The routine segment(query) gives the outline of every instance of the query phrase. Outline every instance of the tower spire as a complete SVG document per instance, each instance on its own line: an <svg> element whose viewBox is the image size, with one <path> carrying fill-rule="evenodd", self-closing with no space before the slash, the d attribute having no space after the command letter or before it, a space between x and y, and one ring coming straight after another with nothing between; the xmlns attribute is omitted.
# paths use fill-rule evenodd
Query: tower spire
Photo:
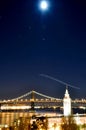
<svg viewBox="0 0 86 130"><path fill-rule="evenodd" d="M68 85L66 85L66 89L68 90Z"/></svg>
<svg viewBox="0 0 86 130"><path fill-rule="evenodd" d="M68 86L66 86L66 89L63 101L63 106L64 112L64 116L67 116L71 115L71 100L68 90Z"/></svg>

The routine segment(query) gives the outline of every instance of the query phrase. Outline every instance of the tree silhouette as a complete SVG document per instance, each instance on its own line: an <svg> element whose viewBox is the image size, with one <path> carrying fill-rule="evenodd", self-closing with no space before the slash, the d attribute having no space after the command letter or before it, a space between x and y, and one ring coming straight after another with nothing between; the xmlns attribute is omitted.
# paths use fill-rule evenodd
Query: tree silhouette
<svg viewBox="0 0 86 130"><path fill-rule="evenodd" d="M61 130L79 130L79 126L77 125L73 116L71 115L72 116L63 117L62 119L61 126Z"/></svg>

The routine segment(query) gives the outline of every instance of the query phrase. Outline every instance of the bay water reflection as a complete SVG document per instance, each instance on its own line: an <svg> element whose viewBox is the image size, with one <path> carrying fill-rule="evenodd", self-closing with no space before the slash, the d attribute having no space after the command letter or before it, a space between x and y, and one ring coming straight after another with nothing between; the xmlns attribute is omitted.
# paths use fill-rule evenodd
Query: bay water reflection
<svg viewBox="0 0 86 130"><path fill-rule="evenodd" d="M9 126L13 125L14 121L19 118L22 117L24 118L27 117L31 116L31 113L25 112L0 112L0 124L5 125L9 125Z"/></svg>

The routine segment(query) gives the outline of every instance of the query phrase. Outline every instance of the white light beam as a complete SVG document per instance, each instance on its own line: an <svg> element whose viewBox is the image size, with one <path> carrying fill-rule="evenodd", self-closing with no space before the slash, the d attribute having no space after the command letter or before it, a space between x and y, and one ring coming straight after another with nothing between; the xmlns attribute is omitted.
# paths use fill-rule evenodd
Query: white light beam
<svg viewBox="0 0 86 130"><path fill-rule="evenodd" d="M81 89L78 87L74 87L76 86L71 85L60 80L50 76L45 74L40 74L40 76L53 80L67 86L70 87L77 89Z"/></svg>

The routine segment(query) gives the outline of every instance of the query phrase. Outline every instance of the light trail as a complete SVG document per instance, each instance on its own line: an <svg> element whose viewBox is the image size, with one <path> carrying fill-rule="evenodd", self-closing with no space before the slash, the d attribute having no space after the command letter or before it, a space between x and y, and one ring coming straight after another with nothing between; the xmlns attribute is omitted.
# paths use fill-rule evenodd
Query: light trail
<svg viewBox="0 0 86 130"><path fill-rule="evenodd" d="M69 84L62 81L58 79L45 74L40 74L40 76L53 80L67 86L68 87L75 88L76 89L80 89L80 88Z"/></svg>

